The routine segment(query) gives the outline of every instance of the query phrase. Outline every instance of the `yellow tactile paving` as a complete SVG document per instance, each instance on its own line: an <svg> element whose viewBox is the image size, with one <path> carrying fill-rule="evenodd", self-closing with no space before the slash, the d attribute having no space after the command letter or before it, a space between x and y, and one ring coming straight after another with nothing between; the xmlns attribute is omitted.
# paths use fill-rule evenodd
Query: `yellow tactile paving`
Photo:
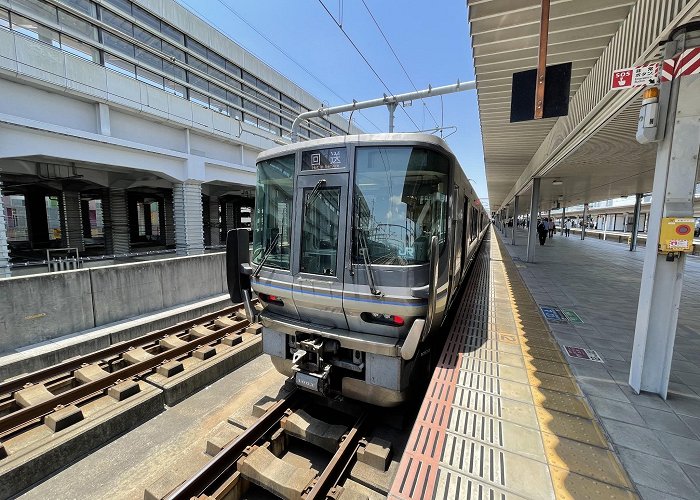
<svg viewBox="0 0 700 500"><path fill-rule="evenodd" d="M563 362L564 360L560 352L561 351L532 346L525 344L523 347L523 352L533 358L549 360L550 361Z"/></svg>
<svg viewBox="0 0 700 500"><path fill-rule="evenodd" d="M590 478L617 486L627 488L631 487L626 474L613 454L608 450L543 432L543 442L548 462L551 466L577 473Z"/></svg>
<svg viewBox="0 0 700 500"><path fill-rule="evenodd" d="M525 367L530 370L535 371L543 372L564 377L570 377L571 375L568 365L562 362L558 362L541 359L530 358L525 357Z"/></svg>
<svg viewBox="0 0 700 500"><path fill-rule="evenodd" d="M533 399L536 405L577 416L593 419L593 414L583 398L573 395L541 388L536 389L538 390L533 390Z"/></svg>
<svg viewBox="0 0 700 500"><path fill-rule="evenodd" d="M603 448L607 448L608 444L606 439L602 430L595 420L565 413L542 407L536 407L536 411L542 431L548 432L556 435Z"/></svg>
<svg viewBox="0 0 700 500"><path fill-rule="evenodd" d="M528 370L528 377L531 385L538 388L541 388L564 392L576 395L581 395L581 392L577 384L573 378L569 377L563 377L546 373L545 372Z"/></svg>
<svg viewBox="0 0 700 500"><path fill-rule="evenodd" d="M556 496L558 500L631 500L637 498L631 491L624 489L583 476L571 472L567 470L551 467L550 471L555 491Z"/></svg>
<svg viewBox="0 0 700 500"><path fill-rule="evenodd" d="M506 279L500 282L506 289L515 322L507 321L508 327L512 326L518 338L531 395L555 494L558 499L632 499L637 497L631 490L631 484L618 459L610 449L605 435L582 394L557 343L553 339L546 323L511 259L501 248L502 243L499 239L492 244L492 259L500 261L503 266L491 265L502 269ZM500 320L502 313L496 319L501 334L509 333ZM512 381L519 373L515 371L507 374ZM499 286L496 293L503 296Z"/></svg>

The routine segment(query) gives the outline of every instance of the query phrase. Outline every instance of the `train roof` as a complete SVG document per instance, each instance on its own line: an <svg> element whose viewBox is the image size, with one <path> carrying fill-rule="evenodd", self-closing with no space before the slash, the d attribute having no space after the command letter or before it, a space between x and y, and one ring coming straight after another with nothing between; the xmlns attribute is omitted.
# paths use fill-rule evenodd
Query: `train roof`
<svg viewBox="0 0 700 500"><path fill-rule="evenodd" d="M350 144L354 144L391 143L399 145L428 145L436 147L443 150L457 160L456 157L444 140L434 135L422 133L381 133L377 134L365 134L337 136L317 139L294 143L269 149L262 152L257 156L257 161L261 161L304 149L330 147Z"/></svg>

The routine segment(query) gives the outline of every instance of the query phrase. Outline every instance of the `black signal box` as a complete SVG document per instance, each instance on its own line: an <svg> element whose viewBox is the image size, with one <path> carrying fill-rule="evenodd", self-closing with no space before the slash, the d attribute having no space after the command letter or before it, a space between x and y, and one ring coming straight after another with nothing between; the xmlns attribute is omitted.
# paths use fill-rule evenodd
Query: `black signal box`
<svg viewBox="0 0 700 500"><path fill-rule="evenodd" d="M547 66L545 74L545 91L543 107L543 118L549 118L568 115L572 62L562 64ZM510 123L533 120L534 117L537 73L536 69L516 73L512 74L512 89Z"/></svg>

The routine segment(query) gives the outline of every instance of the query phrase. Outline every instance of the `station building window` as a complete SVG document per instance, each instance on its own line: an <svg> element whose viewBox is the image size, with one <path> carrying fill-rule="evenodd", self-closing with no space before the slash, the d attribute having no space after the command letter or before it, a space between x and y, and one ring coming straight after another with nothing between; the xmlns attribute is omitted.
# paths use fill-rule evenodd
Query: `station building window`
<svg viewBox="0 0 700 500"><path fill-rule="evenodd" d="M12 13L11 20L11 26L13 30L21 34L55 47L60 48L60 42L59 33L56 31L48 28L28 18Z"/></svg>
<svg viewBox="0 0 700 500"><path fill-rule="evenodd" d="M60 240L62 236L61 229L60 211L59 204L59 200L58 196L52 196L45 196L48 231L48 240L51 241Z"/></svg>
<svg viewBox="0 0 700 500"><path fill-rule="evenodd" d="M109 53L104 53L104 66L126 76L134 78L136 77L136 72L135 65L121 59Z"/></svg>
<svg viewBox="0 0 700 500"><path fill-rule="evenodd" d="M29 240L26 208L24 195L3 195L3 203L6 212L7 238L9 242L27 241Z"/></svg>
<svg viewBox="0 0 700 500"><path fill-rule="evenodd" d="M88 0L59 0L60 2L69 6L89 16L96 17L96 8L95 4Z"/></svg>
<svg viewBox="0 0 700 500"><path fill-rule="evenodd" d="M111 50L104 53L103 64L110 69L163 89L176 96L188 99L227 115L237 115L244 103L237 91L241 90L250 97L255 108L244 108L258 116L249 118L248 123L255 121L257 126L276 135L288 137L292 119L308 109L219 54L142 8L126 0L104 0L100 6L88 0L56 0L74 11L63 10L43 0L17 0L13 3L21 10L19 14L0 8L0 28L4 27L64 50L71 54L96 63L100 63L100 50L90 43L99 41ZM303 131L300 136L307 139L310 135L321 137L345 132L320 117L307 123L311 131ZM90 22L90 18L101 20L107 27L99 28ZM200 71L203 76L189 72L177 62ZM195 86L194 98L188 94L187 84ZM59 27L71 35L61 34L50 26ZM126 60L114 55L126 56Z"/></svg>
<svg viewBox="0 0 700 500"><path fill-rule="evenodd" d="M79 41L65 35L61 35L61 46L63 50L71 54L96 63L100 62L99 50L88 44Z"/></svg>

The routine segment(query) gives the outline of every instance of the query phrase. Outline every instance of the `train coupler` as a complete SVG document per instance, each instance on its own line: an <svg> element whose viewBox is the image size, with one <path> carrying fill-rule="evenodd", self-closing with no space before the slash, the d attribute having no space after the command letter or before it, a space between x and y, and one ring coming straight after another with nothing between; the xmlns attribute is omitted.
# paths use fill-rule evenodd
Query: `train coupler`
<svg viewBox="0 0 700 500"><path fill-rule="evenodd" d="M294 378L296 385L302 389L324 395L328 394L329 377L331 365L324 362L323 358L324 346L324 340L320 338L303 340L298 343L298 348L294 353L292 359L292 368L295 373Z"/></svg>

